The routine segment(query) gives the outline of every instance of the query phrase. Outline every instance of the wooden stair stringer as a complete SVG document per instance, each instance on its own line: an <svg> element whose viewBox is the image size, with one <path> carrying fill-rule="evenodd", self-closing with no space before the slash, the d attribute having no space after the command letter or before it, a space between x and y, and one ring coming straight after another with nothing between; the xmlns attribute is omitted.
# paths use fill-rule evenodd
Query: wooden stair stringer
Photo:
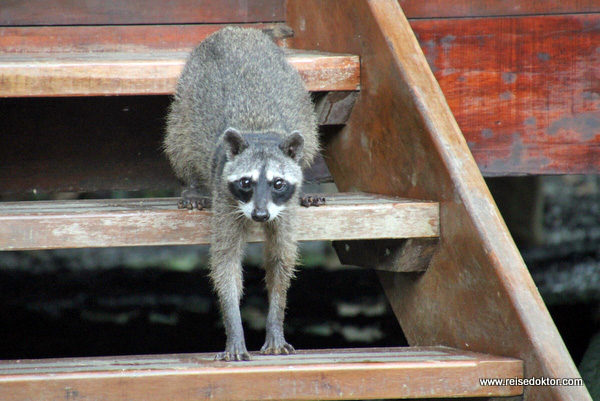
<svg viewBox="0 0 600 401"><path fill-rule="evenodd" d="M306 1L292 0L287 3L287 22L295 31L293 47L356 54L361 57L361 90L347 125L325 137L324 150L325 159L339 189L343 191L354 190L415 198L432 199L440 202L440 244L425 274L418 276L386 272L379 272L386 293L411 345L429 345L438 344L523 359L527 377L578 378L579 374L499 213L453 116L400 7L395 0ZM528 386L524 397L529 400L592 400L584 387ZM330 20L336 20L336 34L330 31Z"/></svg>

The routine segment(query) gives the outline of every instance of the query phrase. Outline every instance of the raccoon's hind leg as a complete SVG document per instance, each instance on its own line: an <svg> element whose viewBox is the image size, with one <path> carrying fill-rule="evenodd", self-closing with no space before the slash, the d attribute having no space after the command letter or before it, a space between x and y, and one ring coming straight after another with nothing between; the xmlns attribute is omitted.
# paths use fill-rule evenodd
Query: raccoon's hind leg
<svg viewBox="0 0 600 401"><path fill-rule="evenodd" d="M182 209L186 208L190 210L196 209L201 210L211 207L212 203L211 199L205 196L200 192L196 183L191 183L188 187L182 191L181 198L178 202L178 208Z"/></svg>
<svg viewBox="0 0 600 401"><path fill-rule="evenodd" d="M243 224L231 211L226 210L226 206L216 205L213 211L212 232L212 242L210 250L210 275L219 299L224 324L227 338L225 351L216 355L215 360L234 361L251 360L246 347L240 311L240 300L243 292L242 261L246 241Z"/></svg>
<svg viewBox="0 0 600 401"><path fill-rule="evenodd" d="M288 209L288 213L269 223L266 227L265 261L266 279L269 301L269 308L266 326L266 340L261 350L261 354L290 354L295 352L294 348L285 341L283 327L284 316L287 299L287 291L294 274L294 270L297 257L297 243L294 238L296 217L294 211Z"/></svg>

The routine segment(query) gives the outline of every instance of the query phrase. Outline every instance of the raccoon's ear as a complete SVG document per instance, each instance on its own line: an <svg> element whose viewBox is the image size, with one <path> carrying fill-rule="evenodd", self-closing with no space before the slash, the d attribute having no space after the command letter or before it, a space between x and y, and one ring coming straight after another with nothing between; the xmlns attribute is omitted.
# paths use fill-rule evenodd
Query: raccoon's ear
<svg viewBox="0 0 600 401"><path fill-rule="evenodd" d="M289 135L280 143L279 147L286 155L290 157L296 161L300 160L303 154L304 141L304 137L298 131L294 131Z"/></svg>
<svg viewBox="0 0 600 401"><path fill-rule="evenodd" d="M225 131L224 136L224 141L228 148L228 157L232 158L240 154L249 146L248 143L236 129L230 127Z"/></svg>

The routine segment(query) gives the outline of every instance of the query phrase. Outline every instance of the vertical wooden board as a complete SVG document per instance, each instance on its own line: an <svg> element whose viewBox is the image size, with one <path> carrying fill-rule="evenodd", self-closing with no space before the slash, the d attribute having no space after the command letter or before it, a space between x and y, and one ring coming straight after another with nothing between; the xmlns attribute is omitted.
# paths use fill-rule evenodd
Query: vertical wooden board
<svg viewBox="0 0 600 401"><path fill-rule="evenodd" d="M355 190L436 200L440 202L441 242L427 272L419 276L380 272L381 281L410 344L441 344L524 359L527 377L578 377L578 373L497 210L439 87L401 10L396 1L356 0L343 2L298 0L287 2L287 22L295 31L294 47L357 54L361 56L361 91L348 124L336 134L328 137L325 144L325 158L340 190ZM590 400L584 387L526 387L525 392L527 400ZM335 35L329 30L331 20L335 20Z"/></svg>
<svg viewBox="0 0 600 401"><path fill-rule="evenodd" d="M578 13L600 12L600 3L596 0L546 0L542 1L520 0L430 0L426 1L418 0L399 0L400 5L408 18L438 18L461 17L489 17L523 15Z"/></svg>
<svg viewBox="0 0 600 401"><path fill-rule="evenodd" d="M3 0L0 6L0 26L61 25L106 25L115 24L224 23L247 22L270 22L282 20L284 8L283 0L205 0L201 1L185 0L133 0L127 1L105 0Z"/></svg>
<svg viewBox="0 0 600 401"><path fill-rule="evenodd" d="M429 63L467 140L483 175L546 174L574 173L585 174L600 174L600 14L587 15L545 16L518 18L496 18L412 21L411 26L415 31Z"/></svg>

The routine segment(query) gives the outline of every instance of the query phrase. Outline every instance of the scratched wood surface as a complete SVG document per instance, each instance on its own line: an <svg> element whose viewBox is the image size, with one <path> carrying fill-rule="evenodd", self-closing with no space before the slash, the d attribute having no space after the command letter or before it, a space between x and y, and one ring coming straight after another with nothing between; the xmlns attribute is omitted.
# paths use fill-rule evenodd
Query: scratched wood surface
<svg viewBox="0 0 600 401"><path fill-rule="evenodd" d="M96 52L134 52L147 50L189 52L192 48L208 36L226 25L220 24L186 24L182 25L109 25L73 26L12 26L0 27L0 48L2 53L62 53L81 52L85 53ZM252 24L234 24L242 27L271 30L276 38L283 39L287 35L285 26L281 23L254 23Z"/></svg>
<svg viewBox="0 0 600 401"><path fill-rule="evenodd" d="M170 1L166 7L161 0L137 0L128 2L107 0L5 0L0 8L0 25L13 26L54 25L104 25L127 24L171 24L257 22L284 21L284 0L205 0L199 8L194 0L180 0ZM544 1L510 0L398 0L408 18L433 18L546 14L600 12L600 6L596 0L548 0Z"/></svg>
<svg viewBox="0 0 600 401"><path fill-rule="evenodd" d="M210 243L210 210L190 211L177 209L177 198L59 201L9 202L0 203L0 250L10 250L121 246L173 245L202 244ZM347 240L371 238L390 238L435 237L439 235L438 215L439 205L435 203L354 193L325 195L328 204L320 207L300 208L299 213L301 222L297 238L304 241L325 240ZM263 236L260 225L255 225L249 241L263 241Z"/></svg>
<svg viewBox="0 0 600 401"><path fill-rule="evenodd" d="M200 3L192 0L171 0L167 3L161 0L132 0L128 1L84 0L4 0L0 8L0 25L20 26L43 25L104 25L127 24L150 24L173 23L177 24L196 23L205 23L266 22L283 20L284 5L282 0L204 0Z"/></svg>
<svg viewBox="0 0 600 401"><path fill-rule="evenodd" d="M182 52L152 52L112 52L88 53L78 52L65 54L21 53L4 54L0 59L0 97L51 96L75 96L169 94L173 93L187 57L188 53ZM321 91L338 90L345 91L358 89L359 81L359 57L348 55L339 55L287 50L288 62L298 70L309 91Z"/></svg>
<svg viewBox="0 0 600 401"><path fill-rule="evenodd" d="M434 199L440 202L440 244L430 262L428 270L421 276L378 271L389 300L411 346L439 344L524 359L527 376L575 377L579 375L520 255L506 228L464 139L414 35L397 2L393 0L349 0L342 3L332 0L296 0L287 2L287 22L295 30L294 47L358 54L361 58L361 92L347 124L337 132L329 132L324 145L325 158L338 188L425 199ZM525 388L525 400L592 400L584 387L545 387ZM337 33L346 32L353 34L328 34L327 21L335 20Z"/></svg>
<svg viewBox="0 0 600 401"><path fill-rule="evenodd" d="M481 386L478 378L495 377L523 377L522 361L455 350L443 347L424 348L399 348L327 350L306 350L287 356L264 356L253 353L253 361L232 363L213 361L214 354L199 354L35 360L0 361L0 399L7 401L30 399L77 399L111 401L133 401L256 400L274 399L281 400L415 398L431 397L492 396L520 395L523 391L521 386Z"/></svg>
<svg viewBox="0 0 600 401"><path fill-rule="evenodd" d="M546 0L542 1L520 0L430 0L426 1L418 0L398 0L408 19L435 18L472 17L488 17L550 14L583 13L600 12L600 3L596 0Z"/></svg>
<svg viewBox="0 0 600 401"><path fill-rule="evenodd" d="M494 18L412 21L411 25L476 160L484 175L556 174L566 173L600 174L600 13L585 15L541 16L518 18Z"/></svg>

